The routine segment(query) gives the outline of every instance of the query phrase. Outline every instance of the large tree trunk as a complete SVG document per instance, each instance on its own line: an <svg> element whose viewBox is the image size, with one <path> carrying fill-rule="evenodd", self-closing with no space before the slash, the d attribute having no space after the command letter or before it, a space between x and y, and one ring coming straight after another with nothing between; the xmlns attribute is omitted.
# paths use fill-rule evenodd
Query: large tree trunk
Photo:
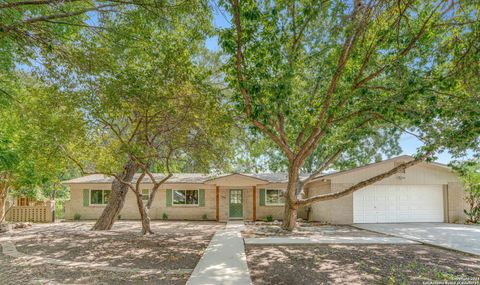
<svg viewBox="0 0 480 285"><path fill-rule="evenodd" d="M5 215L7 214L6 204L8 197L8 193L9 187L5 177L2 177L4 181L0 181L0 222L1 222L5 219Z"/></svg>
<svg viewBox="0 0 480 285"><path fill-rule="evenodd" d="M140 189L137 189L136 197L137 201L137 205L139 210L141 222L142 222L142 229L141 233L144 235L151 234L153 234L153 231L151 230L150 223L150 219L147 208L143 203Z"/></svg>
<svg viewBox="0 0 480 285"><path fill-rule="evenodd" d="M7 191L7 189L2 187L2 185L0 185L0 222L2 222L6 213Z"/></svg>
<svg viewBox="0 0 480 285"><path fill-rule="evenodd" d="M137 170L137 165L133 160L129 160L125 166L123 172L119 176L123 181L115 179L112 184L112 190L110 195L108 204L103 211L102 214L93 227L92 230L110 230L117 218L124 204L126 195L130 187L123 182L131 182L133 179L133 177Z"/></svg>
<svg viewBox="0 0 480 285"><path fill-rule="evenodd" d="M285 204L282 228L289 231L293 230L296 226L297 212L298 207L297 202L297 189L299 185L299 168L294 166L290 166L289 169L288 178L287 191L285 199Z"/></svg>

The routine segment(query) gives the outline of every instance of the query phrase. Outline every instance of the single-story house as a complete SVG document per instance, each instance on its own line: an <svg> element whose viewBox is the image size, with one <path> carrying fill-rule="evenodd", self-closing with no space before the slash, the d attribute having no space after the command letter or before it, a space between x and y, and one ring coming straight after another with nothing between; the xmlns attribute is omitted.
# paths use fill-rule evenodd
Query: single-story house
<svg viewBox="0 0 480 285"><path fill-rule="evenodd" d="M446 165L422 162L390 177L339 199L320 202L299 210L298 216L305 219L336 224L367 223L419 222L459 222L464 220L464 191L456 175ZM191 173L179 173L172 176L158 191L150 212L152 219L161 219L166 216L173 220L207 220L225 221L230 219L261 220L268 216L282 220L283 208L283 194L287 184L287 175L282 173L243 174L237 173L219 175ZM79 214L81 219L97 219L107 203L113 178L101 175L89 175L63 182L70 187L70 199L65 205L65 219L73 219L75 214ZM305 187L306 196L340 191L356 183L391 169L400 163L411 160L411 156L401 156L349 170L323 174L310 181ZM138 219L139 215L134 193L130 190L120 215L122 219ZM147 176L142 183L144 187L142 193L145 200L149 197L152 184ZM156 174L157 179L161 179L164 175Z"/></svg>

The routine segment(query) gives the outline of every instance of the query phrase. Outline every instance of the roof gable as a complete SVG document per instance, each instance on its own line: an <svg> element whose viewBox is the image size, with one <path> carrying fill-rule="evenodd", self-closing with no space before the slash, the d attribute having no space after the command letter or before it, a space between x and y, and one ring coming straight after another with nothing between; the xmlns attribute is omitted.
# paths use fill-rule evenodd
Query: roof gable
<svg viewBox="0 0 480 285"><path fill-rule="evenodd" d="M249 186L259 184L266 184L270 182L267 180L255 177L253 175L236 173L231 173L233 174L229 174L209 179L209 180L204 183L207 184L214 184L220 186Z"/></svg>
<svg viewBox="0 0 480 285"><path fill-rule="evenodd" d="M336 172L328 173L317 176L314 180L323 179L328 179L339 176L352 174L359 171L366 171L369 169L386 164L397 163L401 163L413 160L414 158L408 155L400 156L373 163L346 170ZM420 162L417 166L431 167L433 168L451 172L451 168L446 165L440 163L434 162Z"/></svg>

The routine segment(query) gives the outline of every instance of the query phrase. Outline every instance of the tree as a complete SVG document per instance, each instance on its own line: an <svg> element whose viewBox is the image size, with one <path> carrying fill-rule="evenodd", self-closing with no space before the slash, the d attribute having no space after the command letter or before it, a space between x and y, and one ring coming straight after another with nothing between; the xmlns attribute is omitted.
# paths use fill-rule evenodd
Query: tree
<svg viewBox="0 0 480 285"><path fill-rule="evenodd" d="M98 230L110 229L122 208L127 191L132 190L136 196L144 234L151 233L148 213L158 189L175 171L187 168L196 171L202 171L223 165L223 161L216 158L229 155L228 138L231 121L228 108L220 96L221 92L213 82L214 56L208 53L204 46L206 37L211 29L209 12L204 6L195 2L164 15L167 19L158 17L142 9L131 10L123 16L104 17L101 24L105 29L101 32L87 33L68 48L75 56L74 64L63 65L53 62L48 65L45 79L56 85L69 87L59 100L75 106L84 113L86 139L74 144L64 146L65 153L82 168L84 173L102 173L115 177L109 202L93 229ZM146 176L153 182L150 199L145 205L142 200L142 180ZM165 176L157 181L152 174L153 170L163 172ZM140 177L134 182L134 173L140 171ZM219 163L213 164L214 158Z"/></svg>
<svg viewBox="0 0 480 285"><path fill-rule="evenodd" d="M9 194L24 195L28 197L44 197L53 198L53 192L61 191L62 187L58 184L72 166L62 155L56 140L63 141L77 138L78 122L75 118L79 114L69 108L60 108L52 95L59 91L47 86L35 79L19 72L16 79L5 80L9 96L0 107L0 222L5 216L5 203ZM54 138L51 134L57 134Z"/></svg>
<svg viewBox="0 0 480 285"><path fill-rule="evenodd" d="M247 1L229 0L223 4L232 17L232 26L221 31L221 46L230 58L225 67L226 79L233 90L239 108L245 115L247 121L257 130L272 141L288 162L288 180L283 227L291 231L295 226L297 208L313 203L342 197L423 161L434 159L434 153L447 149L459 156L467 149L479 150L480 109L478 88L480 23L478 19L478 3L471 1L357 1ZM406 132L414 135L424 143L413 160L338 192L305 198L301 196L305 184L339 159L360 159L359 146L372 139L390 133ZM314 162L315 168L307 179L299 180L299 172L309 159Z"/></svg>
<svg viewBox="0 0 480 285"><path fill-rule="evenodd" d="M480 159L475 159L459 162L452 164L453 168L459 175L463 183L465 189L466 195L465 199L468 205L468 209L464 209L464 212L467 217L467 222L472 223L480 223Z"/></svg>

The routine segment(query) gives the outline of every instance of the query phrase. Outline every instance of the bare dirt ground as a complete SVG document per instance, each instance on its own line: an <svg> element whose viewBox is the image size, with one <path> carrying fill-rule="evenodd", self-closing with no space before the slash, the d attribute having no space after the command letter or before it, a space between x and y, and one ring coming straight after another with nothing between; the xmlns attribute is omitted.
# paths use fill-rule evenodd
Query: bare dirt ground
<svg viewBox="0 0 480 285"><path fill-rule="evenodd" d="M18 251L25 254L76 262L89 262L102 263L112 267L162 270L165 274L149 274L117 272L110 272L93 268L74 268L49 264L30 265L23 264L14 258L0 254L0 284L21 284L25 283L42 284L46 283L119 284L145 283L152 284L183 284L187 281L190 274L166 274L170 271L178 269L186 269L193 270L214 234L218 230L224 228L224 224L211 222L197 222L153 221L151 226L156 235L148 236L140 236L140 223L136 221L122 221L116 223L112 231L100 232L89 231L94 222L63 223L49 224L35 224L32 228L21 230L16 230L7 234L0 235L0 241L10 241L14 243Z"/></svg>
<svg viewBox="0 0 480 285"><path fill-rule="evenodd" d="M301 284L429 284L423 282L436 281L470 280L471 283L447 283L451 284L480 284L480 258L457 252L424 245L321 245L317 246L247 246L246 251L248 264L252 279L254 284L286 284L290 285Z"/></svg>
<svg viewBox="0 0 480 285"><path fill-rule="evenodd" d="M303 222L305 223L298 223L298 227L291 231L286 231L281 229L281 223L254 222L256 223L246 223L244 232L243 230L241 235L245 238L276 237L324 237L328 236L347 237L378 237L387 236L380 233L375 233L370 231L364 230L349 226L335 225L328 225L317 223Z"/></svg>

